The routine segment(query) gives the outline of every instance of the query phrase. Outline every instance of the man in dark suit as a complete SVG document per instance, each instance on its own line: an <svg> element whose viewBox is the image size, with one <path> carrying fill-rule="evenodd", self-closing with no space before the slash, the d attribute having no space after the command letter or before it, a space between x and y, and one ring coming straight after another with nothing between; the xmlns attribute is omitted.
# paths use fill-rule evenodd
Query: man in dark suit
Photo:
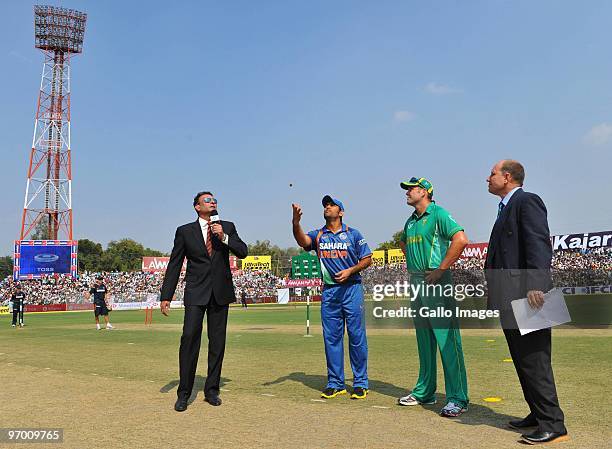
<svg viewBox="0 0 612 449"><path fill-rule="evenodd" d="M247 245L240 239L232 222L217 220L217 201L210 192L199 192L194 199L193 204L199 218L195 221L177 228L172 251L163 282L161 293L161 312L167 317L179 278L184 259L187 258L184 297L184 323L179 352L180 381L177 393L178 397L174 409L180 412L186 410L193 387L200 348L204 314L207 316L208 352L208 372L204 390L206 401L215 406L221 405L219 394L220 378L225 346L227 320L229 304L236 300L229 260L229 251L241 259L247 256Z"/></svg>
<svg viewBox="0 0 612 449"><path fill-rule="evenodd" d="M546 208L540 197L535 194L523 191L524 168L518 161L502 160L493 167L487 180L489 192L502 198L498 208L498 215L491 234L485 266L488 290L488 308L499 310L503 329L525 398L531 412L522 420L511 421L509 426L524 431L532 426L533 432L522 434L523 441L530 444L540 444L569 439L564 423L564 415L559 406L551 363L551 328L543 329L521 336L511 308L511 300L526 298L533 309L540 309L544 302L544 293L553 287L550 272L552 253Z"/></svg>

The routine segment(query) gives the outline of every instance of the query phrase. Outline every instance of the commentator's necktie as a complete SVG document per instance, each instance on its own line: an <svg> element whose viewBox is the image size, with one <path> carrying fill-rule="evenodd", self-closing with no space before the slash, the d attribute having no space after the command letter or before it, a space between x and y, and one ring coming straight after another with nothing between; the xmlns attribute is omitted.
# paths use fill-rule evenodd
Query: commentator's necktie
<svg viewBox="0 0 612 449"><path fill-rule="evenodd" d="M498 206L497 220L500 217L505 206L503 202L500 202Z"/></svg>
<svg viewBox="0 0 612 449"><path fill-rule="evenodd" d="M207 231L206 248L209 255L212 259L213 251L212 238L211 223L209 222L207 227Z"/></svg>

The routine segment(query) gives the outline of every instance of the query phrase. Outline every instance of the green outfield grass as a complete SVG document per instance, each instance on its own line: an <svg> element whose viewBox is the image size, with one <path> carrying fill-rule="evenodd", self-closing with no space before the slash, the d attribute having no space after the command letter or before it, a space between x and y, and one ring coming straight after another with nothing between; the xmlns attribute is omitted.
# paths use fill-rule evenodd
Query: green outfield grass
<svg viewBox="0 0 612 449"><path fill-rule="evenodd" d="M323 447L327 446L384 447L402 442L410 428L421 447L516 447L517 434L504 428L507 420L527 413L515 372L502 333L497 329L463 330L463 339L471 401L470 411L454 422L436 416L441 405L405 409L395 405L395 398L406 393L418 376L418 361L413 330L370 328L368 338L371 393L366 401L353 401L343 398L320 403L318 391L325 386L326 372L318 306L311 307L312 338L305 338L305 305L257 305L247 310L231 307L222 388L223 406L214 409L201 401L206 362L205 338L195 387L200 390L185 415L172 411L178 380L178 352L183 310L174 308L166 319L156 309L152 326L143 326L143 311L114 311L110 317L116 331L96 330L92 312L27 314L25 329L11 329L9 315L0 316L0 374L3 380L0 399L9 418L4 425L66 427L66 447L90 447L102 437L95 429L97 419L108 423L114 434L101 439L116 447L180 447L169 444L169 435L180 433L187 422L203 422L213 413L216 419L231 421L231 440L219 439L230 445L273 447ZM612 330L560 329L554 331L554 367L560 398L574 440L563 447L604 447L611 437L607 412L612 406L608 388L612 374ZM324 438L343 422L345 429L361 423L368 436L356 441ZM439 402L443 402L444 382L439 368ZM148 444L141 445L141 435L155 436ZM352 377L346 352L347 384ZM487 397L500 397L501 402L485 402ZM279 445L264 436L275 434ZM279 435L279 426L287 430ZM125 422L133 422L127 430Z"/></svg>

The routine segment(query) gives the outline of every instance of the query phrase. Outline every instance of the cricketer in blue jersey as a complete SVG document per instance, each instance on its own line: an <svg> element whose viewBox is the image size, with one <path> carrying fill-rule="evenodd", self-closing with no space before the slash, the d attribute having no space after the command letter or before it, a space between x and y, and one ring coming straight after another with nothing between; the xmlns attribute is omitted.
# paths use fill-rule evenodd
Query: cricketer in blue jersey
<svg viewBox="0 0 612 449"><path fill-rule="evenodd" d="M306 251L315 250L320 259L323 285L321 312L328 376L327 385L320 395L324 398L331 398L347 393L344 375L344 347L343 343L345 324L349 339L349 352L351 367L354 375L351 399L365 399L368 391L367 359L368 350L365 326L364 297L360 272L371 265L372 252L364 238L358 230L343 224L344 207L341 201L326 194L322 201L326 225L305 234L300 225L302 211L299 205L293 203L293 233L297 243Z"/></svg>

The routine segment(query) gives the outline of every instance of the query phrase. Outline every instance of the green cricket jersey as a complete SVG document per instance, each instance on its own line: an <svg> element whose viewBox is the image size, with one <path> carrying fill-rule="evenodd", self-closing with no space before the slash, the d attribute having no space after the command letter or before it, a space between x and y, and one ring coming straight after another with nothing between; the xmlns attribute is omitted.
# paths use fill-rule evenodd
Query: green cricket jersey
<svg viewBox="0 0 612 449"><path fill-rule="evenodd" d="M406 259L407 269L411 272L421 272L438 268L445 256L451 239L455 233L464 230L445 209L432 202L421 216L418 216L416 211L407 219L401 240L406 244Z"/></svg>

